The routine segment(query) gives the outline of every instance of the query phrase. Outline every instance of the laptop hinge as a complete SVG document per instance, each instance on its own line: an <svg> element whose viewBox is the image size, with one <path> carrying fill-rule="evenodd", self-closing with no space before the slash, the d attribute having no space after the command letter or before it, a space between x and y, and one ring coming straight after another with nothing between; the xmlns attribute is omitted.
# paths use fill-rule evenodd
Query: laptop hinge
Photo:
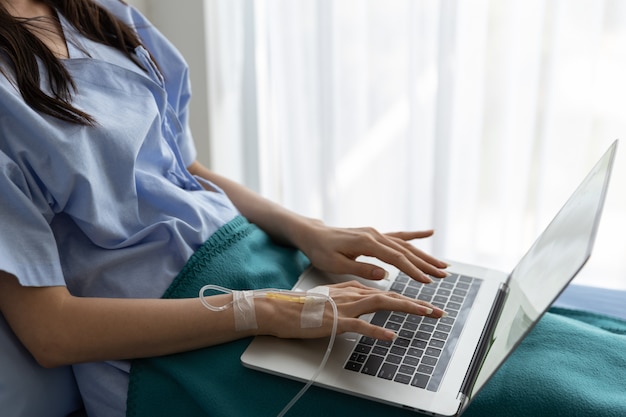
<svg viewBox="0 0 626 417"><path fill-rule="evenodd" d="M487 319L486 324L482 332L460 390L461 397L464 403L463 407L469 402L472 390L478 374L482 366L484 360L491 345L491 339L493 335L509 291L509 286L505 283L501 283Z"/></svg>

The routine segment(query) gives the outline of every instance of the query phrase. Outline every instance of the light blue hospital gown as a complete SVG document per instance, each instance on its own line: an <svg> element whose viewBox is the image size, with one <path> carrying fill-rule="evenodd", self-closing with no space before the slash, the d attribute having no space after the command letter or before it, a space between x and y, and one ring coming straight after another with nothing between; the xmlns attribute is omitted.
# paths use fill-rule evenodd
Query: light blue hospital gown
<svg viewBox="0 0 626 417"><path fill-rule="evenodd" d="M140 66L116 50L90 41L80 35L61 17L70 55L64 63L78 87L73 104L96 118L97 127L76 126L36 112L26 105L10 78L13 72L0 54L0 64L9 77L0 75L0 192L2 199L0 215L0 269L13 274L26 286L67 286L72 294L79 296L159 298L191 255L212 233L237 215L237 210L222 192L205 191L198 179L191 176L185 169L195 158L195 150L187 124L189 95L187 66L173 46L135 10L116 0L100 0L106 7L137 30L144 44L158 63L158 70L144 48L138 48L135 55ZM129 362L118 362L76 365L75 372L89 415L108 417L124 414Z"/></svg>

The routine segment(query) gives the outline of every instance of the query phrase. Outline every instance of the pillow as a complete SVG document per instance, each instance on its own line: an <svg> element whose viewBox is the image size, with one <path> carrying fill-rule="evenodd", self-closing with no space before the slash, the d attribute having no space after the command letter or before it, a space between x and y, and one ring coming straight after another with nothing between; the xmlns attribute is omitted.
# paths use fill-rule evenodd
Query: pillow
<svg viewBox="0 0 626 417"><path fill-rule="evenodd" d="M38 365L32 356L15 336L2 315L0 315L0 409L3 415L15 417L39 417L43 416L58 417L65 417L82 408L82 403L79 392L71 367L67 366L49 369L44 368Z"/></svg>

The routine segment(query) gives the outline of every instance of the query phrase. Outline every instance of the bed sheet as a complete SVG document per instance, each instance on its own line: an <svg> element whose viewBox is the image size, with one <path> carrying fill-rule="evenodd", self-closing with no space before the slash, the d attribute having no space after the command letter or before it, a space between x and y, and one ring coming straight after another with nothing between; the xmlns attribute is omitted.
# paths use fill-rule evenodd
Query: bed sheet
<svg viewBox="0 0 626 417"><path fill-rule="evenodd" d="M552 306L557 307L588 311L611 316L626 320L626 291L588 286L584 285L570 284Z"/></svg>

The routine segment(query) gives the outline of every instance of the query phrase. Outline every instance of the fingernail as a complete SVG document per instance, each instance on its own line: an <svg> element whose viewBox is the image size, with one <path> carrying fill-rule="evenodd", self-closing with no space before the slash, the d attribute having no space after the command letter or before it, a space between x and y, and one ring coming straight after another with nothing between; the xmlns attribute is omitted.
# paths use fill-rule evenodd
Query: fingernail
<svg viewBox="0 0 626 417"><path fill-rule="evenodd" d="M425 311L426 315L429 315L433 313L433 309L431 308L425 307Z"/></svg>
<svg viewBox="0 0 626 417"><path fill-rule="evenodd" d="M441 314L440 318L444 318L448 317L448 313L445 311L443 311L442 316Z"/></svg>
<svg viewBox="0 0 626 417"><path fill-rule="evenodd" d="M386 331L385 332L385 337L388 339L392 339L390 340L394 341L398 338L398 334L392 331L388 330Z"/></svg>

